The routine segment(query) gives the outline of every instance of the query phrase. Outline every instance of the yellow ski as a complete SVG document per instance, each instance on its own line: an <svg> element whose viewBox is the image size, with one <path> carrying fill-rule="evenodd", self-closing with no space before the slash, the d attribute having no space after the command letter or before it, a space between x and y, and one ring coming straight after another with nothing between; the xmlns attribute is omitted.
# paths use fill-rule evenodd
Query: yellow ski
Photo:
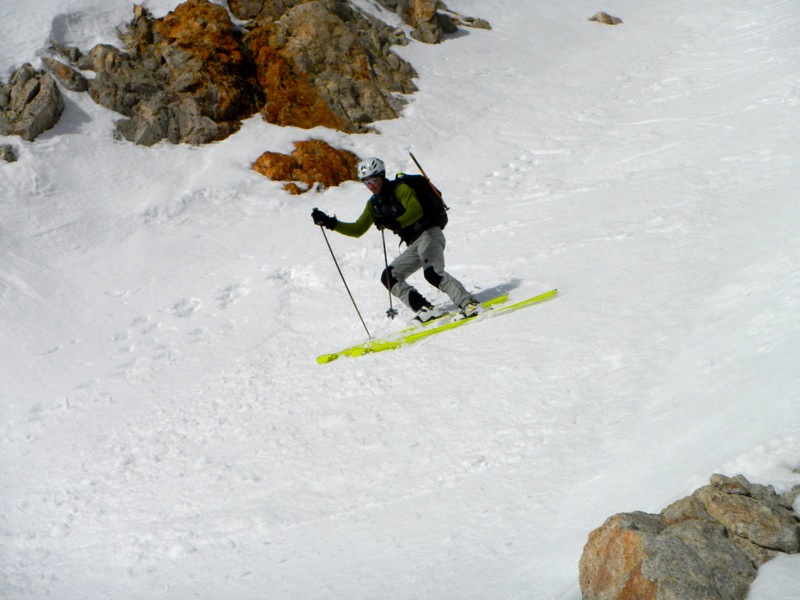
<svg viewBox="0 0 800 600"><path fill-rule="evenodd" d="M508 293L481 303L484 308L490 309L497 305L502 305L495 309L472 318L448 322L447 317L452 316L452 313L430 321L420 326L403 330L395 338L370 340L366 342L338 352L319 356L316 362L323 364L331 362L342 356L354 357L398 348L429 336L489 317L493 317L503 313L510 312L541 302L555 296L558 290L554 289L542 294L508 305L503 305L508 299Z"/></svg>

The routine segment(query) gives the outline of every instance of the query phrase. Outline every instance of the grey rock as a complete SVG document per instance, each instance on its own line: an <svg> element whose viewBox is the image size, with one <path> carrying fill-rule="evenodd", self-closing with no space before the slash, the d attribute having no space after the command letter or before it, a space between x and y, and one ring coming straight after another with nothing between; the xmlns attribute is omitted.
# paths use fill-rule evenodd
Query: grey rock
<svg viewBox="0 0 800 600"><path fill-rule="evenodd" d="M42 60L45 65L65 88L71 91L80 92L88 91L88 84L86 78L81 74L69 66L53 58L45 57Z"/></svg>
<svg viewBox="0 0 800 600"><path fill-rule="evenodd" d="M433 44L440 43L443 39L444 35L456 33L461 27L470 28L491 29L489 22L484 19L464 16L450 9L440 0L376 0L382 7L399 15L408 26L412 27L411 38L424 43Z"/></svg>
<svg viewBox="0 0 800 600"><path fill-rule="evenodd" d="M288 10L277 24L276 50L310 81L333 112L354 131L365 131L364 123L396 118L405 102L394 94L410 94L417 89L412 80L417 75L412 66L391 52L391 45L396 42L394 29L352 8L348 3L331 0L319 0L301 4ZM310 39L307 33L312 29L316 34Z"/></svg>
<svg viewBox="0 0 800 600"><path fill-rule="evenodd" d="M734 534L744 538L763 548L789 553L796 553L800 551L800 522L794 513L780 504L779 498L775 492L768 493L764 488L747 487L747 493L729 493L712 484L699 489L694 493L703 503L710 515L725 526Z"/></svg>
<svg viewBox="0 0 800 600"><path fill-rule="evenodd" d="M661 534L648 539L645 544L647 559L642 562L642 573L647 579L656 583L657 589L656 597L660 600L677 600L709 598L729 599L746 597L749 586L756 574L756 569L746 554L726 538L724 526L705 520L688 520L664 529Z"/></svg>
<svg viewBox="0 0 800 600"><path fill-rule="evenodd" d="M792 489L785 493L781 495L780 500L781 505L789 509L793 509L794 504L797 502L800 497L800 485L795 485Z"/></svg>
<svg viewBox="0 0 800 600"><path fill-rule="evenodd" d="M609 25L617 25L623 23L622 19L612 16L605 12L600 11L587 20Z"/></svg>
<svg viewBox="0 0 800 600"><path fill-rule="evenodd" d="M15 151L12 145L8 144L2 144L0 147L0 160L11 163L17 161L17 156Z"/></svg>
<svg viewBox="0 0 800 600"><path fill-rule="evenodd" d="M18 135L27 141L32 141L43 132L53 127L58 121L64 109L64 101L53 77L46 73L34 69L30 64L26 63L13 74L8 84L0 86L0 135Z"/></svg>
<svg viewBox="0 0 800 600"><path fill-rule="evenodd" d="M238 19L248 20L257 17L264 7L264 0L228 0L228 4L231 11Z"/></svg>
<svg viewBox="0 0 800 600"><path fill-rule="evenodd" d="M636 598L640 600L684 600L689 599L728 600L745 599L758 567L782 552L800 553L800 520L789 507L800 492L800 486L790 494L778 495L772 487L751 483L744 476L729 477L714 474L708 485L669 505L658 515L637 512L616 514L590 534L580 562L580 584L585 600Z"/></svg>
<svg viewBox="0 0 800 600"><path fill-rule="evenodd" d="M82 54L79 48L71 46L65 46L61 44L53 42L51 48L60 54L64 58L68 60L72 64L76 64L81 58Z"/></svg>

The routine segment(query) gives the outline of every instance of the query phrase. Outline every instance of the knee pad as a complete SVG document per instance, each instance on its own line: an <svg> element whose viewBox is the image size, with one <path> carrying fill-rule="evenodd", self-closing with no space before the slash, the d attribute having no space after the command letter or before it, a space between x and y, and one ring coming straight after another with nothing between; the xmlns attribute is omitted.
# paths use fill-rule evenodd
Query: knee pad
<svg viewBox="0 0 800 600"><path fill-rule="evenodd" d="M425 279L438 290L444 277L435 271L433 266L428 266L423 271Z"/></svg>
<svg viewBox="0 0 800 600"><path fill-rule="evenodd" d="M393 277L391 273L393 267L388 267L381 273L381 283L390 291L398 281L397 279Z"/></svg>

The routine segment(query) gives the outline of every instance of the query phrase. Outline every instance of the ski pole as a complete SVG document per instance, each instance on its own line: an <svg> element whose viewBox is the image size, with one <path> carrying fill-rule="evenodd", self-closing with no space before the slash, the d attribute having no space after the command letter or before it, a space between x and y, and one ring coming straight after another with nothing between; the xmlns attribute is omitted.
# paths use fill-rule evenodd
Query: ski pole
<svg viewBox="0 0 800 600"><path fill-rule="evenodd" d="M438 196L444 207L444 210L449 210L449 208L444 201L440 192L432 183L422 167L413 154L409 151L410 156L422 175L426 180L432 189L434 193Z"/></svg>
<svg viewBox="0 0 800 600"><path fill-rule="evenodd" d="M323 226L319 225L334 262L350 298L369 338L373 339L365 323L351 292L350 291L340 267L329 242Z"/></svg>
<svg viewBox="0 0 800 600"><path fill-rule="evenodd" d="M398 315L398 311L392 307L391 280L391 275L389 271L387 251L386 247L384 230L381 228L381 233L383 245L383 250L385 262L386 286L389 292L389 308L386 314L391 319Z"/></svg>

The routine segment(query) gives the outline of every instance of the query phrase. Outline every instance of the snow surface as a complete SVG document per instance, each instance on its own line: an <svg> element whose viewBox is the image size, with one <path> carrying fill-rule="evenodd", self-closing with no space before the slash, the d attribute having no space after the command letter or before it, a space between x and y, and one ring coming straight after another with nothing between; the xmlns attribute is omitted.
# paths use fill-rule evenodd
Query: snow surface
<svg viewBox="0 0 800 600"><path fill-rule="evenodd" d="M602 5L584 1L447 0L452 10L490 20L493 31L465 30L438 47L414 43L398 50L421 74L402 119L378 123L375 134L348 136L332 131L272 127L255 116L235 136L214 145L142 148L112 139L114 115L81 94L66 92L66 112L57 127L30 144L9 136L20 159L0 166L0 450L0 597L20 599L346 598L579 599L578 561L588 533L617 511L657 511L723 472L785 490L800 482L800 253L798 185L800 178L800 4L795 0L610 0ZM483 298L502 288L518 299L558 287L558 298L513 315L464 327L397 351L319 365L315 357L365 340L365 334L311 215L314 205L350 220L361 211L367 192L357 183L295 198L248 168L262 151L291 151L292 142L312 137L386 160L392 170L414 171L407 152L412 150L451 204L447 269ZM131 4L120 0L27 0L0 4L0 79L27 61L38 67L51 39L87 50L96 43L117 43L114 28L131 18ZM331 235L331 244L373 336L406 326L383 316L389 300L377 279L384 265L380 235L373 231L358 240ZM800 598L800 556L765 566L751 590L750 600ZM600 9L621 17L625 24L611 28L586 20ZM178 2L145 0L144 5L161 17ZM440 303L447 301L417 276L420 289Z"/></svg>

